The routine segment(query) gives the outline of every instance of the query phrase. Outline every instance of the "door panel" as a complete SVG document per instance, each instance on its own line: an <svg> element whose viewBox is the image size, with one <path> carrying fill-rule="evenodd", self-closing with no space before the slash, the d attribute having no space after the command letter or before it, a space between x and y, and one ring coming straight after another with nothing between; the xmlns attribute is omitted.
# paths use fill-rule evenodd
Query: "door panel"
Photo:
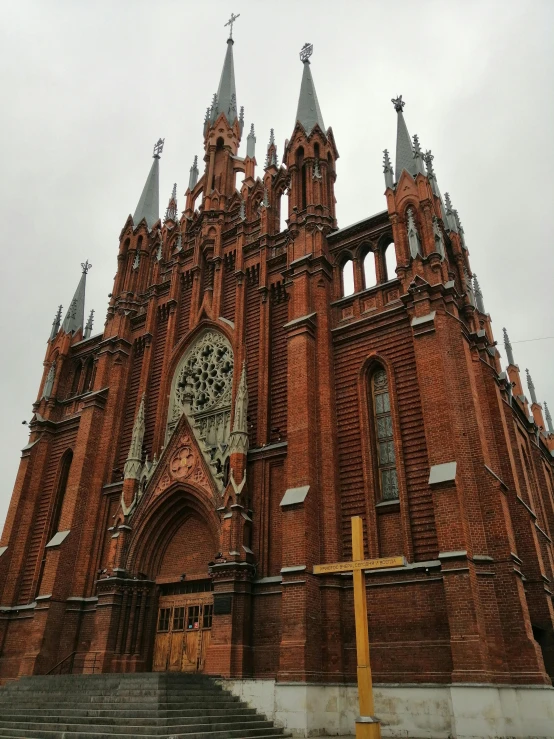
<svg viewBox="0 0 554 739"><path fill-rule="evenodd" d="M160 596L157 626L154 648L153 671L172 671L195 672L203 670L207 648L210 642L213 607L213 594L209 592L186 595Z"/></svg>

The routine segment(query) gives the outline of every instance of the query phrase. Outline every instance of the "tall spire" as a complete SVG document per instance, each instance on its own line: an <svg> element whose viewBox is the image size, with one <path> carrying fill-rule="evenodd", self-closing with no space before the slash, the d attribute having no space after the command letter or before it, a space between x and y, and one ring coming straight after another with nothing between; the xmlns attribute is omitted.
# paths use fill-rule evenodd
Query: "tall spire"
<svg viewBox="0 0 554 739"><path fill-rule="evenodd" d="M237 107L233 53L232 22L230 22L231 29L229 37L227 41L227 48L218 90L216 95L212 103L211 120L213 123L219 114L223 112L228 122L231 126L237 118Z"/></svg>
<svg viewBox="0 0 554 739"><path fill-rule="evenodd" d="M536 394L535 387L530 374L529 369L526 369L526 373L527 383L532 402L533 404L537 404L538 403Z"/></svg>
<svg viewBox="0 0 554 739"><path fill-rule="evenodd" d="M159 161L163 148L165 139L160 138L154 147L153 158L154 159L135 212L133 217L133 221L135 228L144 218L150 230L159 218Z"/></svg>
<svg viewBox="0 0 554 739"><path fill-rule="evenodd" d="M515 364L512 347L509 338L506 328L503 328L504 344L509 364L515 366Z"/></svg>
<svg viewBox="0 0 554 739"><path fill-rule="evenodd" d="M81 264L82 270L82 274L73 298L65 317L62 328L65 333L75 333L84 327L84 315L85 299L86 277L88 272L92 266L88 261Z"/></svg>
<svg viewBox="0 0 554 739"><path fill-rule="evenodd" d="M308 136L311 132L317 123L321 130L325 133L325 128L311 72L309 59L313 52L313 45L306 43L300 53L300 58L303 64L303 73L297 111L296 120L301 123Z"/></svg>
<svg viewBox="0 0 554 739"><path fill-rule="evenodd" d="M50 337L50 341L53 341L57 334L59 330L61 323L62 305L59 305L58 309L55 316L52 326Z"/></svg>
<svg viewBox="0 0 554 739"><path fill-rule="evenodd" d="M397 181L399 181L403 170L405 170L410 174L415 177L418 172L417 164L414 158L414 153L410 137L403 115L403 108L405 105L401 95L396 98L391 100L397 113L397 131L396 162L395 169Z"/></svg>
<svg viewBox="0 0 554 739"><path fill-rule="evenodd" d="M551 414L546 402L545 400L544 405L545 415L549 433L550 435L554 435L554 428Z"/></svg>

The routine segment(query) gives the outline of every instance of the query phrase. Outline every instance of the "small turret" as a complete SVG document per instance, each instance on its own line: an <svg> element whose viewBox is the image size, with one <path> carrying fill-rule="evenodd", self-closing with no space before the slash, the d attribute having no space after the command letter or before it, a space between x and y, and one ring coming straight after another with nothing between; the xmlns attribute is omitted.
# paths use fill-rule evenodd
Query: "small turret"
<svg viewBox="0 0 554 739"><path fill-rule="evenodd" d="M61 324L62 306L63 305L59 305L58 309L55 316L52 326L50 337L50 341L54 340L59 330Z"/></svg>
<svg viewBox="0 0 554 739"><path fill-rule="evenodd" d="M416 172L425 175L426 173L425 168L423 162L424 160L419 141L418 135L417 134L413 136L413 144L414 156Z"/></svg>
<svg viewBox="0 0 554 739"><path fill-rule="evenodd" d="M473 278L473 283L475 299L477 309L480 313L485 314L486 312L484 305L483 295L476 275L474 273Z"/></svg>
<svg viewBox="0 0 554 739"><path fill-rule="evenodd" d="M198 181L199 174L198 165L198 157L196 154L193 161L193 164L190 169L188 189L192 191L195 187Z"/></svg>
<svg viewBox="0 0 554 739"><path fill-rule="evenodd" d="M505 349L507 356L509 364L515 366L515 364L512 347L509 338L506 328L503 328L504 344Z"/></svg>
<svg viewBox="0 0 554 739"><path fill-rule="evenodd" d="M84 335L84 339L88 339L91 335L93 326L94 314L95 313L94 309L91 309L87 323L85 327Z"/></svg>
<svg viewBox="0 0 554 739"><path fill-rule="evenodd" d="M534 384L532 378L530 374L529 369L526 369L527 384L531 398L532 404L537 404L537 398Z"/></svg>
<svg viewBox="0 0 554 739"><path fill-rule="evenodd" d="M391 162L390 161L389 153L386 148L383 153L383 172L384 172L386 188L394 188L394 174Z"/></svg>
<svg viewBox="0 0 554 739"><path fill-rule="evenodd" d="M247 137L247 149L246 156L250 158L255 158L255 149L256 139L254 127L254 123L252 123L250 131Z"/></svg>
<svg viewBox="0 0 554 739"><path fill-rule="evenodd" d="M270 137L267 149L267 153L265 162L264 169L268 169L271 167L278 167L277 151L275 143L274 130L273 127L270 131Z"/></svg>
<svg viewBox="0 0 554 739"><path fill-rule="evenodd" d="M131 443L124 468L124 479L132 479L139 480L142 468L142 458L143 454L142 449L145 431L145 396L143 393L133 428Z"/></svg>
<svg viewBox="0 0 554 739"><path fill-rule="evenodd" d="M172 193L167 206L165 214L164 221L165 222L169 220L173 221L177 221L178 217L177 196L177 183L175 183L173 187Z"/></svg>
<svg viewBox="0 0 554 739"><path fill-rule="evenodd" d="M551 414L547 405L546 401L544 401L544 406L546 421L547 422L548 432L550 435L554 435L554 428Z"/></svg>

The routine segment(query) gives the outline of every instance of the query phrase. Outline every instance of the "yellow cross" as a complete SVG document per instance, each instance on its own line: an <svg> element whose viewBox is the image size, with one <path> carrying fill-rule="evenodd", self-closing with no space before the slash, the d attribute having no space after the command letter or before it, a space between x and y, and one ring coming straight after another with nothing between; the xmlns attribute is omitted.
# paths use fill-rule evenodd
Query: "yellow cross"
<svg viewBox="0 0 554 739"><path fill-rule="evenodd" d="M357 677L360 715L356 722L356 739L381 739L380 721L374 717L374 703L370 662L367 605L364 570L404 566L405 562L404 557L391 557L379 559L364 559L363 532L363 524L361 516L351 517L352 533L352 551L353 561L328 564L314 565L313 574L320 575L338 572L353 572L356 641L357 657Z"/></svg>

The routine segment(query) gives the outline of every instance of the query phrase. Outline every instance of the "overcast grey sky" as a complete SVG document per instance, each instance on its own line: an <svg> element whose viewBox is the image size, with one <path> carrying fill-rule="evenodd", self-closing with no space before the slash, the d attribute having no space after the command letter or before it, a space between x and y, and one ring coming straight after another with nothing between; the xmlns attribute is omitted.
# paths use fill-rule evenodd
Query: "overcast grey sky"
<svg viewBox="0 0 554 739"><path fill-rule="evenodd" d="M385 209L382 150L395 148L396 116L390 98L402 93L409 132L419 134L423 148L432 148L440 190L449 193L463 221L473 269L478 275L497 341L502 339L502 326L507 326L520 369L530 368L540 400L550 400L554 412L554 340L527 341L554 335L552 324L554 163L554 2L550 0L372 0L243 0L200 2L185 0L15 0L3 0L0 52L2 95L0 134L4 150L0 183L0 213L3 235L0 311L4 317L3 408L0 430L0 526L4 520L27 431L20 421L29 419L40 381L46 343L57 304L69 305L85 258L94 264L88 279L86 311L96 308L95 332L101 331L116 265L119 233L129 213L134 211L150 165L153 145L159 136L166 138L161 164L161 205L163 209L176 180L181 209L193 155L202 153L202 124L205 111L218 84L227 34L223 26L232 11L240 14L233 33L238 106L244 105L246 126L255 122L259 163L263 162L270 127L274 127L280 153L293 128L302 69L297 53L306 41L313 43L312 71L325 124L332 126L340 156L336 192L340 228Z"/></svg>

